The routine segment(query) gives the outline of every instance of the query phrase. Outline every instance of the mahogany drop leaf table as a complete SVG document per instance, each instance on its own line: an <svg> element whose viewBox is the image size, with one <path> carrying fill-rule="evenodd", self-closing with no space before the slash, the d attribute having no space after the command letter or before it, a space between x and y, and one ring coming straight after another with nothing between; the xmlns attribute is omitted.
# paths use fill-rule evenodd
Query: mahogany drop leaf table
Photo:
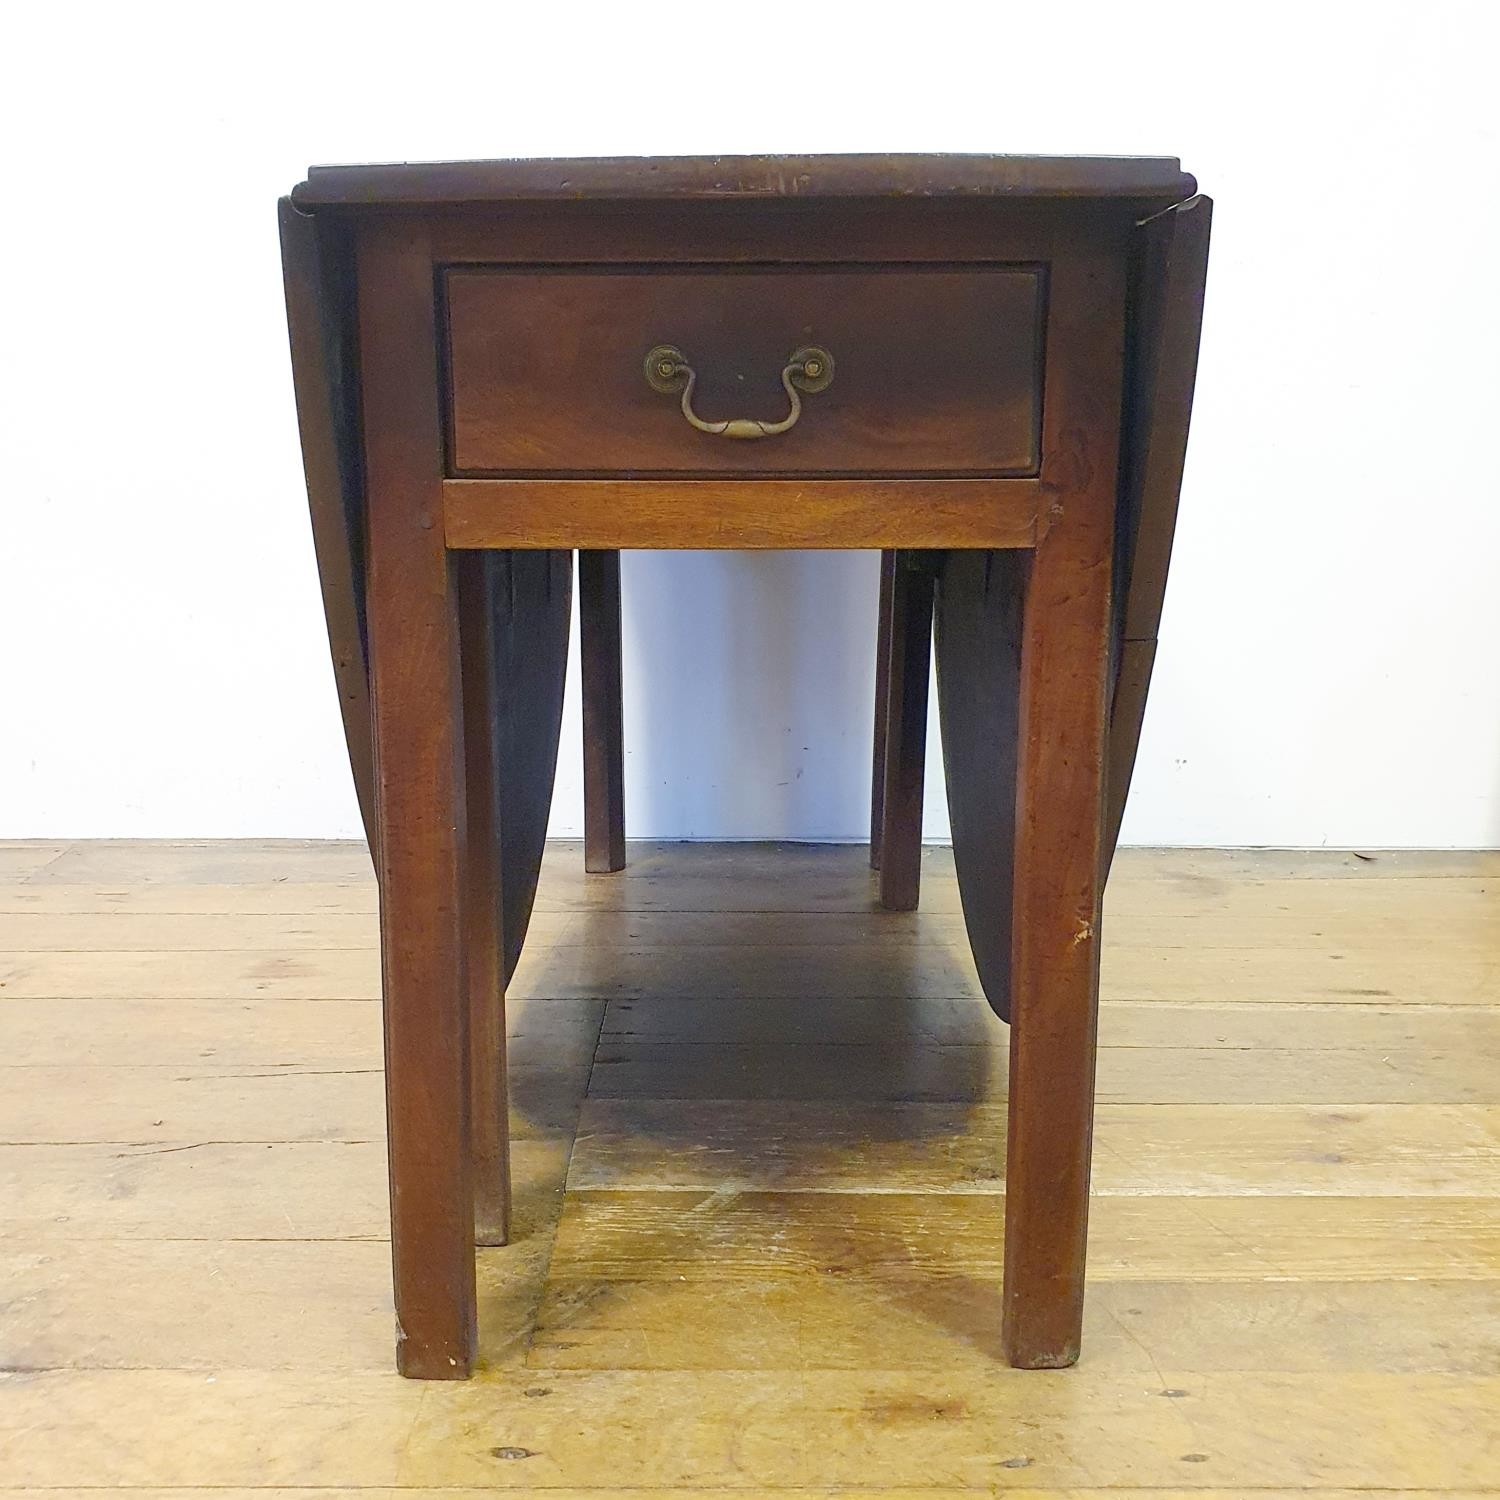
<svg viewBox="0 0 1500 1500"><path fill-rule="evenodd" d="M1013 1365L1056 1368L1078 1358L1085 1257L1102 887L1120 824L1152 667L1196 371L1211 206L1174 159L973 156L835 156L511 161L315 168L279 207L295 389L323 594L347 738L379 883L398 1369L417 1378L465 1377L476 1359L475 1245L505 1243L509 1209L503 999L533 905L555 769L576 551L582 595L590 869L618 869L624 857L619 781L618 550L629 548L873 548L884 554L872 832L887 906L914 906L928 653L933 640L955 862L969 938L987 999L1011 1026L1002 1333Z"/></svg>

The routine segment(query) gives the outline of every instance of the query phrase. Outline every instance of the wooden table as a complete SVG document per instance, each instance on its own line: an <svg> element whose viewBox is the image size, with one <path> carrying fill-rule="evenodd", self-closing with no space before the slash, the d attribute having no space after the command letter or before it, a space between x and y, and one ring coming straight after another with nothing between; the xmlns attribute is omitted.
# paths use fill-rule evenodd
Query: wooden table
<svg viewBox="0 0 1500 1500"><path fill-rule="evenodd" d="M1195 376L1210 207L1174 159L874 156L526 161L315 168L280 209L298 410L329 628L350 750L380 882L398 1369L417 1378L465 1377L476 1359L474 1245L505 1243L508 1212L503 996L530 918L555 766L571 601L572 557L636 548L880 548L906 585L885 622L887 727L917 720L925 706L926 612L934 615L941 720L955 856L968 932L988 1000L1012 1024L1003 1317L1008 1357L1018 1367L1062 1367L1078 1358L1086 1237L1101 891L1124 803L1152 664ZM910 802L914 757L886 754L880 799Z"/></svg>

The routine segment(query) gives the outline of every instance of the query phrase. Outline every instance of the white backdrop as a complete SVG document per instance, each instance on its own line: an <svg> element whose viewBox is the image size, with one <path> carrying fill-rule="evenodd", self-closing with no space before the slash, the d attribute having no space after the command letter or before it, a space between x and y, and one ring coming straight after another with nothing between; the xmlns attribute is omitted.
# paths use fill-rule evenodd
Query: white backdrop
<svg viewBox="0 0 1500 1500"><path fill-rule="evenodd" d="M1217 202L1199 398L1157 678L1125 837L1138 843L1340 845L1500 844L1500 482L1500 249L1492 6L1481 4L1169 4L688 6L311 3L296 5L23 6L7 20L6 145L0 567L0 835L351 835L358 830L324 644L285 352L274 203L310 162L488 155L920 150L1177 154ZM875 571L871 555L631 556L626 568L628 791L632 835L862 837L866 817ZM558 834L581 828L577 693L571 695L553 823ZM928 832L946 831L934 725Z"/></svg>

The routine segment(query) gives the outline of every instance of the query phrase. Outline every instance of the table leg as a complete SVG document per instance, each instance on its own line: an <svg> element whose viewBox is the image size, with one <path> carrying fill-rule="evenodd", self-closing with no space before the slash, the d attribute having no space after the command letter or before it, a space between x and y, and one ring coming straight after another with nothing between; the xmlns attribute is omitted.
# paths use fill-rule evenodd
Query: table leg
<svg viewBox="0 0 1500 1500"><path fill-rule="evenodd" d="M886 549L881 552L875 667L870 844L870 862L872 869L880 869L883 830L886 733L889 708L889 661L891 630L891 595L896 564L895 550Z"/></svg>
<svg viewBox="0 0 1500 1500"><path fill-rule="evenodd" d="M361 334L365 413L368 532L368 620L377 795L388 1138L398 1370L418 1378L463 1378L471 1369L477 1341L469 1092L469 1018L462 931L466 825L455 564L443 541L439 461L441 427L431 361L436 342L431 246L420 229L379 226L361 242Z"/></svg>
<svg viewBox="0 0 1500 1500"><path fill-rule="evenodd" d="M888 910L915 910L919 901L922 818L935 577L924 559L915 563L911 554L895 554L891 584L882 811L880 843L880 900Z"/></svg>
<svg viewBox="0 0 1500 1500"><path fill-rule="evenodd" d="M1026 582L1021 652L1012 954L1012 1004L1004 1289L1004 1338L1011 1364L1031 1368L1062 1367L1078 1359L1083 1299L1094 1086L1098 985L1103 771L1106 749L1109 558L1088 561L1065 525L1058 524L1033 557Z"/></svg>
<svg viewBox="0 0 1500 1500"><path fill-rule="evenodd" d="M381 857L381 928L393 1254L400 1372L425 1379L467 1375L475 1346L474 1217L470 1166L468 1001L462 936L465 797L459 757L456 641L446 561L423 599L429 620L414 620L417 589L385 591L377 561L370 595ZM375 539L371 554L379 559L383 543Z"/></svg>
<svg viewBox="0 0 1500 1500"><path fill-rule="evenodd" d="M594 874L621 871L626 864L623 777L623 742L620 553L615 550L578 551L581 686L584 753L585 870Z"/></svg>
<svg viewBox="0 0 1500 1500"><path fill-rule="evenodd" d="M467 828L464 874L464 940L469 1000L471 1122L476 1244L504 1246L509 1238L510 1190L500 832L497 815L497 753L495 553L476 551L458 554L458 603L462 678Z"/></svg>
<svg viewBox="0 0 1500 1500"><path fill-rule="evenodd" d="M939 699L955 865L969 939L984 993L998 1014L1012 1022L1002 1332L1011 1364L1029 1368L1062 1367L1078 1359L1083 1298L1095 1062L1107 684L1110 666L1110 602L1124 297L1119 259L1092 253L1055 261L1049 274L1060 312L1049 319L1043 486L1049 500L1035 551L949 551L939 575L936 634Z"/></svg>

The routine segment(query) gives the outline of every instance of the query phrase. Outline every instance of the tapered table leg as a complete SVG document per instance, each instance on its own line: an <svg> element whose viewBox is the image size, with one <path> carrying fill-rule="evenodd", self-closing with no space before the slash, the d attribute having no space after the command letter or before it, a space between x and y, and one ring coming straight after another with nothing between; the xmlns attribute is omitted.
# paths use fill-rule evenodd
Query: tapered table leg
<svg viewBox="0 0 1500 1500"><path fill-rule="evenodd" d="M620 553L612 549L578 552L581 678L584 755L585 870L594 874L623 870L626 862L623 775L623 740Z"/></svg>
<svg viewBox="0 0 1500 1500"><path fill-rule="evenodd" d="M1012 943L1012 1005L1003 1315L1004 1341L1011 1364L1029 1368L1061 1367L1078 1359L1083 1302L1094 1089L1110 632L1110 600L1124 291L1118 265L1106 257L1059 258L1052 271L1055 305L1068 311L1049 325L1046 459L1042 479L1054 497L1048 526L1024 572L1019 671Z"/></svg>
<svg viewBox="0 0 1500 1500"><path fill-rule="evenodd" d="M1061 1367L1077 1360L1082 1312L1094 1085L1098 971L1102 770L1105 748L1107 637L1102 630L1106 575L1097 569L1082 589L1064 548L1043 544L1027 580L1021 669L1012 945L1012 996L1004 1309L1004 1338L1011 1363L1025 1367Z"/></svg>
<svg viewBox="0 0 1500 1500"><path fill-rule="evenodd" d="M884 814L885 761L887 718L889 711L889 660L891 633L891 595L896 564L895 550L886 549L881 552L878 608L872 748L872 781L870 835L870 862L873 869L880 869Z"/></svg>
<svg viewBox="0 0 1500 1500"><path fill-rule="evenodd" d="M395 224L368 230L361 246L361 336L364 383L368 525L368 610L377 793L388 1132L398 1368L405 1376L460 1379L471 1371L476 1341L474 1218L470 1140L468 1004L463 946L465 806L455 569L443 541L440 479L441 427L431 366L435 340L433 258L424 232Z"/></svg>

